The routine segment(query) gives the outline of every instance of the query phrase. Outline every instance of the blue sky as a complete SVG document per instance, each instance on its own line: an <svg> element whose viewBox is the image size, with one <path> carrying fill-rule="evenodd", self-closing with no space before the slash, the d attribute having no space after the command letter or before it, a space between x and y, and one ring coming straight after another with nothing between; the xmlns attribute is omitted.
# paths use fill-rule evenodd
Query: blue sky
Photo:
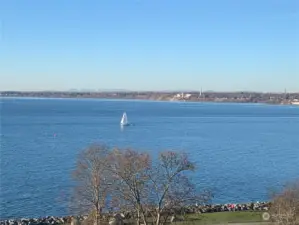
<svg viewBox="0 0 299 225"><path fill-rule="evenodd" d="M285 87L288 91L299 91L299 1L295 0L83 0L3 0L0 4L1 34L0 63L0 90L67 90L72 88L83 89L120 89L143 90L172 90L183 89L224 91L276 91L283 92Z"/></svg>

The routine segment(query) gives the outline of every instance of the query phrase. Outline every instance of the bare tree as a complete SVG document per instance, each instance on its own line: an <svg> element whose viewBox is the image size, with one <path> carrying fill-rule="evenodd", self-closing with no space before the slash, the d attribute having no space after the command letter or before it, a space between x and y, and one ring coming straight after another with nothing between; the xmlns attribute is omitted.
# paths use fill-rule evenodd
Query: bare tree
<svg viewBox="0 0 299 225"><path fill-rule="evenodd" d="M135 151L129 149L122 151L115 149L111 155L109 161L111 162L110 167L116 182L114 185L114 191L113 195L114 199L117 198L122 208L130 209L132 211L136 211L137 215L137 224L139 225L141 220L142 220L145 225L147 224L145 214L144 204L145 204L144 200L147 193L145 189L148 181L147 171L150 168L151 162L149 155L144 153L139 153Z"/></svg>
<svg viewBox="0 0 299 225"><path fill-rule="evenodd" d="M192 202L196 201L197 196L196 195L195 186L187 176L184 174L189 171L194 171L195 167L195 164L188 160L187 154L178 153L170 151L160 153L159 161L157 165L153 166L148 175L150 178L150 186L149 190L151 190L150 199L150 205L155 205L155 210L152 214L156 225L166 222L165 219L162 223L161 216L164 213L167 217L167 212L174 212L181 209Z"/></svg>
<svg viewBox="0 0 299 225"><path fill-rule="evenodd" d="M111 191L111 186L112 182L111 177L107 168L109 164L108 160L109 150L105 145L93 145L86 149L78 156L77 165L73 173L73 178L75 182L74 193L72 204L72 207L76 212L84 214L90 214L95 225L99 224L101 215L105 205L108 195Z"/></svg>
<svg viewBox="0 0 299 225"><path fill-rule="evenodd" d="M299 223L299 180L295 182L287 185L286 186L280 193L276 194L273 195L272 202L270 209L270 214L273 221L274 222L279 225L298 225Z"/></svg>
<svg viewBox="0 0 299 225"><path fill-rule="evenodd" d="M115 213L115 206L122 210L129 211L136 219L137 225L143 224L147 225L150 217L156 225L164 224L171 213L176 214L187 206L201 201L206 200L206 195L199 195L196 190L196 186L191 180L187 173L195 170L195 164L189 160L186 154L171 152L170 151L161 153L159 159L153 162L147 153L142 153L129 149L122 150L118 149L111 151L106 147L94 145L90 147L80 154L78 159L77 166L74 172L74 178L76 182L75 191L75 204L81 209L81 213L93 212L93 222L98 225L108 196L111 204L108 210ZM161 219L164 214L163 220Z"/></svg>

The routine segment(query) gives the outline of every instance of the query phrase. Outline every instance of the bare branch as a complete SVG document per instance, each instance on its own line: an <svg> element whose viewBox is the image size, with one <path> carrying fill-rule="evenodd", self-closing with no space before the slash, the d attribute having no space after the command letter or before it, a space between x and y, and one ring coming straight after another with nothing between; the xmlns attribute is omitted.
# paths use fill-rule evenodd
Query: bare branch
<svg viewBox="0 0 299 225"><path fill-rule="evenodd" d="M272 204L270 208L271 219L279 225L298 225L299 223L299 180L295 182L290 184L289 184L284 188L282 192L273 195Z"/></svg>
<svg viewBox="0 0 299 225"><path fill-rule="evenodd" d="M78 213L84 213L88 214L94 211L94 223L98 225L101 215L102 211L105 207L105 203L110 192L112 183L111 175L108 169L109 162L107 161L109 154L109 150L107 146L101 145L93 145L86 149L78 156L77 165L73 173L73 178L75 182L74 192L73 195L72 210Z"/></svg>

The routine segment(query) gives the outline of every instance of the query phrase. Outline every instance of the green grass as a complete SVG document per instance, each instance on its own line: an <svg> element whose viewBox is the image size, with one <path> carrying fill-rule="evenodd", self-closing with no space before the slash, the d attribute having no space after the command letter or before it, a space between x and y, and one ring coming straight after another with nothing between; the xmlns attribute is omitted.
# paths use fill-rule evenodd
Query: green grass
<svg viewBox="0 0 299 225"><path fill-rule="evenodd" d="M262 213L264 212L253 212L247 211L245 212L239 211L235 212L220 212L214 213L192 214L187 214L184 221L181 221L173 222L172 225L210 225L234 223L238 223L263 222L262 217ZM137 223L133 220L125 220L125 225L134 225ZM147 224L151 225L153 224L150 218ZM171 225L171 222L166 224ZM71 225L69 224L63 224L66 225ZM178 218L180 218L179 215Z"/></svg>
<svg viewBox="0 0 299 225"><path fill-rule="evenodd" d="M199 225L210 224L231 223L237 223L258 222L262 222L262 212L241 212L237 211L239 212L224 212L212 213L196 214L188 215L185 221L183 222L178 222L180 223L188 225Z"/></svg>

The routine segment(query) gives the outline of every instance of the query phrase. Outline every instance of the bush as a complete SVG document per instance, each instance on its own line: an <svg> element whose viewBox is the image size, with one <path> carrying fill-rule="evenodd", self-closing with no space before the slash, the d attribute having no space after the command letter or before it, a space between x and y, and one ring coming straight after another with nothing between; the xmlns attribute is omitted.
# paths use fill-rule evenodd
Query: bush
<svg viewBox="0 0 299 225"><path fill-rule="evenodd" d="M292 183L288 185L279 193L273 195L272 200L272 204L270 209L270 213L272 221L279 225L298 225L299 223L299 180L297 181Z"/></svg>

